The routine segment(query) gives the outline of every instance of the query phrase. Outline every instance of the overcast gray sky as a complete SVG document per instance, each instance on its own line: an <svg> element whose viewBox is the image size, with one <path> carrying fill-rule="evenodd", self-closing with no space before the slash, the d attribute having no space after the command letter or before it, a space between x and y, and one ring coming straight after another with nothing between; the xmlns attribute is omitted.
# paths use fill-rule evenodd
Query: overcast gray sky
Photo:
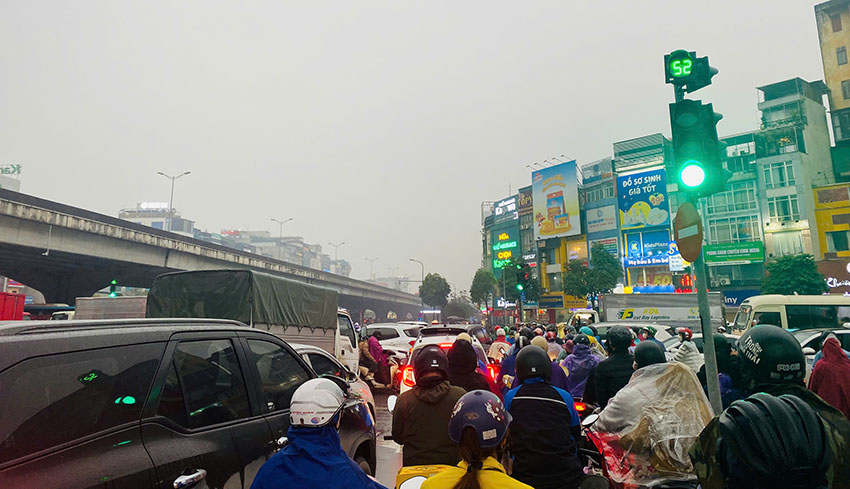
<svg viewBox="0 0 850 489"><path fill-rule="evenodd" d="M412 256L465 290L480 262L480 202L496 200L531 181L526 164L562 154L574 156L580 164L611 155L612 142L661 131L669 136L668 108L673 90L663 83L662 55L677 48L696 50L720 70L714 85L697 93L726 116L718 128L724 135L756 128L757 86L799 76L812 81L823 77L812 3L798 0L685 2L455 1L400 2L320 1L286 2L149 1L4 1L0 2L0 163L23 163L22 192L112 215L141 201L168 201L169 183L155 172L193 171L178 182L174 206L201 229L217 232L224 228L277 230L270 218L295 217L285 230L315 243L347 241L338 254L352 263L354 278L368 278L368 257L376 257L375 274L386 275L391 265L403 274L420 275Z"/></svg>

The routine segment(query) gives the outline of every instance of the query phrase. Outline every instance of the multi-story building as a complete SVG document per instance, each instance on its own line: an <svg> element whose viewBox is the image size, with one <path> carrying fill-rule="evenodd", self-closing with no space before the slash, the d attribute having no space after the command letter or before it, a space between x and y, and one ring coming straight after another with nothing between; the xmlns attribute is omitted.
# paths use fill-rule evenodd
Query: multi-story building
<svg viewBox="0 0 850 489"><path fill-rule="evenodd" d="M582 214L582 220L587 239L588 253L594 244L600 244L609 252L617 258L621 258L620 251L619 220L614 185L612 157L609 157L581 166L582 187L579 193L580 203L583 209Z"/></svg>
<svg viewBox="0 0 850 489"><path fill-rule="evenodd" d="M822 101L827 87L821 82L807 82L799 77L758 88L760 94L761 128L755 135L758 194L764 198L761 210L766 257L769 259L791 254L808 253L820 256L820 244L812 238L812 230L816 222L814 214L812 184L819 182L834 182L826 111Z"/></svg>
<svg viewBox="0 0 850 489"><path fill-rule="evenodd" d="M148 202L138 203L136 208L120 209L118 217L138 224L146 225L155 229L166 230L186 236L194 237L194 221L181 218L179 212L175 209L168 209L168 203Z"/></svg>
<svg viewBox="0 0 850 489"><path fill-rule="evenodd" d="M850 0L831 0L815 6L815 14L824 72L825 83L828 90L828 96L835 146L832 150L834 172L839 181L850 181L850 68L847 51L850 46Z"/></svg>

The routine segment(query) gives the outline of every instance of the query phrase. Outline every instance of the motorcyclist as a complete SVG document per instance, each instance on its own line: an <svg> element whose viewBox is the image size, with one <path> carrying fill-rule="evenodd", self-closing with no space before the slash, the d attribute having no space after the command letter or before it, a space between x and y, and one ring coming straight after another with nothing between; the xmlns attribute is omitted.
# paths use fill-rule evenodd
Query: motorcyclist
<svg viewBox="0 0 850 489"><path fill-rule="evenodd" d="M369 478L341 447L338 431L344 403L344 393L336 383L327 379L319 378L306 381L295 390L290 402L290 426L287 434L288 444L264 463L254 479L250 489L387 489L380 484Z"/></svg>
<svg viewBox="0 0 850 489"><path fill-rule="evenodd" d="M633 367L634 359L629 350L631 342L631 335L628 329L622 326L614 326L607 332L607 341L610 354L608 358L599 362L591 374L594 379L593 399L603 408L615 394L628 383L634 370Z"/></svg>
<svg viewBox="0 0 850 489"><path fill-rule="evenodd" d="M553 386L567 391L568 386L567 381L568 375L564 370L557 362L551 361L551 366L552 372L550 382ZM531 345L546 351L548 345L544 338L539 336L531 340ZM511 387L516 387L516 383Z"/></svg>
<svg viewBox="0 0 850 489"><path fill-rule="evenodd" d="M496 340L491 343L488 353L488 357L493 358L495 361L500 362L505 354L510 350L511 344L506 341L506 334L504 329L500 327L496 329Z"/></svg>
<svg viewBox="0 0 850 489"><path fill-rule="evenodd" d="M578 334L573 339L574 344L573 353L567 356L560 364L570 374L567 378L567 389L573 397L583 397L586 382L590 373L600 361L598 357L592 354L590 347L590 340L586 335Z"/></svg>
<svg viewBox="0 0 850 489"><path fill-rule="evenodd" d="M491 393L478 390L466 394L459 399L453 410L449 423L449 437L457 445L461 460L457 467L446 469L431 477L422 484L421 489L449 489L454 488L501 489L505 488L532 489L531 487L516 480L507 475L505 469L497 459L499 449L504 447L511 417L499 399Z"/></svg>
<svg viewBox="0 0 850 489"><path fill-rule="evenodd" d="M828 485L827 473L833 457L827 434L829 429L816 411L798 397L787 394L775 397L765 393L758 393L744 400L736 401L719 416L717 423L719 435L713 458L719 461L720 474L710 480L700 479L703 488L740 489L826 489ZM694 458L694 465L702 461Z"/></svg>
<svg viewBox="0 0 850 489"><path fill-rule="evenodd" d="M731 345L726 337L722 335L713 335L713 339L715 346L716 360L722 405L724 409L729 406L732 402L744 398L743 393L740 366L737 355L732 355L732 349ZM703 364L697 375L704 390L707 394L707 377L705 364Z"/></svg>
<svg viewBox="0 0 850 489"><path fill-rule="evenodd" d="M544 350L532 346L521 349L516 360L517 379L520 385L509 391L505 398L505 405L513 419L510 425L510 437L508 449L513 460L513 477L537 489L574 489L578 487L583 475L582 465L577 456L576 441L580 435L580 423L572 397L567 391L551 386L550 381L552 363Z"/></svg>
<svg viewBox="0 0 850 489"><path fill-rule="evenodd" d="M850 444L850 422L842 413L806 388L803 383L806 372L806 362L799 342L787 330L771 325L761 325L748 329L738 341L738 356L741 366L742 383L746 394L762 392L776 396L787 394L800 398L820 415L824 422L834 458L827 474L830 489L850 488L850 452L847 448ZM716 417L702 432L697 443L690 449L690 456L695 462L695 468L704 489L721 489L725 487L721 461L715 453L721 434L719 421Z"/></svg>
<svg viewBox="0 0 850 489"><path fill-rule="evenodd" d="M614 481L620 484L644 486L670 479L677 480L693 476L693 465L688 455L688 449L697 439L703 429L713 417L711 407L693 371L680 362L666 362L664 350L653 342L645 341L635 347L634 373L626 386L619 391L607 404L594 425L594 429L605 434L603 438L615 453L623 452L629 454L628 463L613 467L609 465L609 474Z"/></svg>
<svg viewBox="0 0 850 489"><path fill-rule="evenodd" d="M448 380L448 360L446 355L438 345L427 345L415 351L412 358L414 375L416 382L412 389L401 394L393 411L392 436L395 442L403 446L403 465L455 465L458 461L456 449L449 438L446 429L453 408L456 402L466 392L461 388L450 384Z"/></svg>
<svg viewBox="0 0 850 489"><path fill-rule="evenodd" d="M557 333L554 331L546 331L545 337L547 344L547 352L551 360L555 361L558 355L562 350L561 346L557 341Z"/></svg>
<svg viewBox="0 0 850 489"><path fill-rule="evenodd" d="M491 391L497 391L495 383L488 382L488 378L483 374L478 371L478 360L474 348L470 342L462 339L457 339L454 343L451 349L447 352L448 364L448 379L451 385L461 387L464 391L469 392L477 389L481 389Z"/></svg>
<svg viewBox="0 0 850 489"><path fill-rule="evenodd" d="M503 393L506 393L508 389L507 385L510 383L505 381L511 381L515 375L515 362L518 352L524 347L529 345L534 336L533 331L527 327L521 329L516 337L516 341L507 355L502 361L499 373L497 377L497 384Z"/></svg>
<svg viewBox="0 0 850 489"><path fill-rule="evenodd" d="M657 331L655 327L651 325L647 325L646 327L642 328L639 337L640 341L651 341L655 342L664 349L663 343L655 338Z"/></svg>
<svg viewBox="0 0 850 489"><path fill-rule="evenodd" d="M680 328L677 333L680 339L680 343L674 355L673 360L684 364L697 373L704 362L703 356L692 339L693 335L692 331L688 328Z"/></svg>

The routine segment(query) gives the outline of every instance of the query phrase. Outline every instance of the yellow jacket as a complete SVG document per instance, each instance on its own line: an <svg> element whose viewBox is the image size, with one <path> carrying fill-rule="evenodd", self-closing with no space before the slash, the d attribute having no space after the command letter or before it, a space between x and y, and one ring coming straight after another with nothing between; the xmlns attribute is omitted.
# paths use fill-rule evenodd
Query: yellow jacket
<svg viewBox="0 0 850 489"><path fill-rule="evenodd" d="M507 475L503 466L494 457L489 457L483 461L482 470L478 472L478 479L481 489L533 489L533 488L514 479ZM461 461L457 467L448 468L429 478L422 484L421 489L452 489L461 479L467 473L467 462Z"/></svg>

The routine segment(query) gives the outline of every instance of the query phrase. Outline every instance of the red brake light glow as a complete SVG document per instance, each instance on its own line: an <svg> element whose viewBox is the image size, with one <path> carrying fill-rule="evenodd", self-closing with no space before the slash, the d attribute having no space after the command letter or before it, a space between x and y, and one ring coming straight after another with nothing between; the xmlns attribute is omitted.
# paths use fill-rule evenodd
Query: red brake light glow
<svg viewBox="0 0 850 489"><path fill-rule="evenodd" d="M414 387L415 383L414 373L412 367L408 366L403 368L402 378L402 382L409 387Z"/></svg>
<svg viewBox="0 0 850 489"><path fill-rule="evenodd" d="M453 345L453 343L440 343L439 345L441 349L446 350L451 349Z"/></svg>
<svg viewBox="0 0 850 489"><path fill-rule="evenodd" d="M587 408L586 404L582 402L574 402L574 406L576 411L580 413L585 411Z"/></svg>
<svg viewBox="0 0 850 489"><path fill-rule="evenodd" d="M487 367L487 371L490 376L493 380L496 380L500 369L500 365L498 364L488 364Z"/></svg>

